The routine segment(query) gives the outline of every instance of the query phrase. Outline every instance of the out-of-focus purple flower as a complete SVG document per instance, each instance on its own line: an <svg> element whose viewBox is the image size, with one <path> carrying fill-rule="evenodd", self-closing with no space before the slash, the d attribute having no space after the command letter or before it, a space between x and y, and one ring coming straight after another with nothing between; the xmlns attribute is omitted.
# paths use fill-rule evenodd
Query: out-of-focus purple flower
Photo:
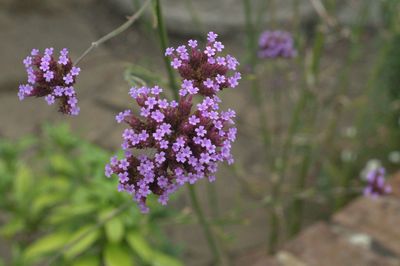
<svg viewBox="0 0 400 266"><path fill-rule="evenodd" d="M259 40L259 45L258 56L261 58L279 58L277 57L290 58L296 56L297 53L295 47L294 49L294 44L293 39L290 33L283 31L276 30L278 31L265 31L260 35Z"/></svg>
<svg viewBox="0 0 400 266"><path fill-rule="evenodd" d="M33 49L30 55L23 60L28 76L28 83L20 85L18 95L19 99L22 100L27 97L44 97L47 103L50 105L54 104L56 100L58 100L60 112L71 115L78 115L80 110L77 104L78 102L75 90L73 86L80 71L80 68L74 67L71 60L68 55L68 50L65 48L61 50L58 58L53 55L54 49L52 48L46 48L43 54L40 54L39 49Z"/></svg>
<svg viewBox="0 0 400 266"><path fill-rule="evenodd" d="M216 39L218 35L210 31L207 38L207 43L203 51L197 48L198 44L196 40L189 40L188 46L182 45L176 48L167 48L165 54L171 58L171 66L178 71L184 81L184 85L189 84L191 85L187 88L183 87L180 92L181 96L197 94L205 96L213 96L219 91L225 88L233 88L237 86L241 77L239 72L228 73L235 70L240 63L231 55L222 56L218 54L224 49L224 45Z"/></svg>
<svg viewBox="0 0 400 266"><path fill-rule="evenodd" d="M376 168L369 171L366 176L367 185L364 189L363 194L364 192L364 196L369 196L375 198L380 196L383 195L391 193L392 189L390 185L385 183L385 169L381 167L380 168Z"/></svg>

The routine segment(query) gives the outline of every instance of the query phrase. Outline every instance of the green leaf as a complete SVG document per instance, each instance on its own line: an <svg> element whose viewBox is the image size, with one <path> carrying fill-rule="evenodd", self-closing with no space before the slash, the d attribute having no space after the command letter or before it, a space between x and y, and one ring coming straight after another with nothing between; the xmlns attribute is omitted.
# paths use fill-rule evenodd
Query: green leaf
<svg viewBox="0 0 400 266"><path fill-rule="evenodd" d="M151 247L141 235L136 232L130 232L127 236L127 241L130 246L138 255L142 260L154 266L182 266L183 264L178 260L172 257L161 252L157 251Z"/></svg>
<svg viewBox="0 0 400 266"><path fill-rule="evenodd" d="M44 130L47 136L50 140L50 142L54 142L58 145L65 148L69 148L75 144L76 144L78 140L77 141L76 137L71 134L68 124L62 124L55 126L49 125L51 124L47 124L44 126Z"/></svg>
<svg viewBox="0 0 400 266"><path fill-rule="evenodd" d="M54 171L63 173L70 174L74 173L75 168L70 159L68 159L65 155L61 154L55 154L50 157L50 165Z"/></svg>
<svg viewBox="0 0 400 266"><path fill-rule="evenodd" d="M72 265L73 266L98 266L100 265L100 261L98 257L96 256L83 256L85 257L80 257L73 262Z"/></svg>
<svg viewBox="0 0 400 266"><path fill-rule="evenodd" d="M137 253L140 258L146 262L151 262L152 260L153 252L151 248L148 244L143 237L136 232L129 232L126 238L128 243L133 250Z"/></svg>
<svg viewBox="0 0 400 266"><path fill-rule="evenodd" d="M90 203L82 203L84 204L76 205L65 205L61 207L58 207L50 216L48 220L49 224L57 224L66 222L66 220L74 219L78 218L76 217L82 215L87 215L91 213L96 210L97 205Z"/></svg>
<svg viewBox="0 0 400 266"><path fill-rule="evenodd" d="M72 245L64 254L67 259L70 259L82 253L91 247L95 241L99 239L100 233L98 229L93 230L93 226L86 226L80 229L75 233L73 235L68 242L69 243L73 243Z"/></svg>
<svg viewBox="0 0 400 266"><path fill-rule="evenodd" d="M66 232L55 232L55 233L47 235L39 239L29 246L28 247L25 251L23 257L28 261L34 258L39 257L47 253L54 251L63 247L67 242L70 238L70 234Z"/></svg>
<svg viewBox="0 0 400 266"><path fill-rule="evenodd" d="M132 258L127 250L127 249L122 246L114 244L108 244L105 249L104 254L104 260L105 266L129 266L133 265L133 261Z"/></svg>
<svg viewBox="0 0 400 266"><path fill-rule="evenodd" d="M152 265L155 266L183 266L183 263L177 259L173 257L160 252L155 251L153 255L152 261Z"/></svg>
<svg viewBox="0 0 400 266"><path fill-rule="evenodd" d="M111 243L117 243L121 241L123 237L124 233L124 225L120 217L115 217L111 219L106 223L105 224L105 229L106 235L108 239Z"/></svg>
<svg viewBox="0 0 400 266"><path fill-rule="evenodd" d="M17 233L21 231L25 228L25 224L23 220L17 217L12 219L11 220L11 221L0 227L0 235L1 235L8 238L13 236Z"/></svg>
<svg viewBox="0 0 400 266"><path fill-rule="evenodd" d="M32 174L30 170L27 166L23 165L21 165L18 169L15 177L14 188L14 192L15 197L18 202L23 202L27 200L27 196L31 190L33 181L32 178Z"/></svg>
<svg viewBox="0 0 400 266"><path fill-rule="evenodd" d="M53 206L64 199L64 195L56 193L58 194L43 193L45 194L38 195L33 201L31 207L31 209L34 214L38 214L44 210L45 209Z"/></svg>

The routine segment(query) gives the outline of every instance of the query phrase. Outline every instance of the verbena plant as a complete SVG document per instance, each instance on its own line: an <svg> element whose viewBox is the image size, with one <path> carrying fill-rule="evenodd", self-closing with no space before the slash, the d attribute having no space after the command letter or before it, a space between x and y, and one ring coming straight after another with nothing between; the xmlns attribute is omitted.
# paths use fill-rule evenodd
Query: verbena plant
<svg viewBox="0 0 400 266"><path fill-rule="evenodd" d="M4 223L0 228L0 235L12 243L12 265L105 265L114 266L143 265L178 266L183 264L176 258L178 249L170 245L161 229L161 224L167 222L173 215L172 211L150 201L153 211L147 216L141 215L138 209L132 204L129 196L117 192L116 187L117 180L105 182L103 169L104 163L109 156L108 152L73 135L65 125L44 127L43 133L39 138L25 137L18 141L0 140L0 206Z"/></svg>

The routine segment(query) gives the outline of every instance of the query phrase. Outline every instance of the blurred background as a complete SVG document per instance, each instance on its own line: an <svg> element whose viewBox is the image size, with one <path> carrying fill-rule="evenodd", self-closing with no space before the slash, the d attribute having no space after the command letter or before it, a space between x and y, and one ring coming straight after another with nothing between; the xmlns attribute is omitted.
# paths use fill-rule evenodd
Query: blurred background
<svg viewBox="0 0 400 266"><path fill-rule="evenodd" d="M222 107L236 109L239 135L234 147L235 164L231 166L222 165L214 184L197 183L200 200L215 234L224 265L253 265L259 257L269 258L305 228L321 220L329 220L332 215L361 194L364 186L363 173L372 167L382 164L390 175L399 170L400 158L399 126L400 96L400 0L201 0L161 0L170 46L176 46L192 38L204 41L209 30L218 33L227 53L234 55L241 64L242 81L238 88L221 93ZM139 78L150 84L168 85L152 7L129 29L91 52L80 64L82 71L76 84L81 110L80 115L72 118L58 113L55 107L49 107L42 98L19 101L17 95L19 85L27 79L22 61L33 48L68 48L73 61L93 42L123 23L143 2L138 0L0 0L0 265L213 265L210 252L185 191L179 192L167 207L158 206L156 201L150 203L150 215L142 215L128 197L116 191L117 179L105 179L103 169L110 156L120 150L121 136L124 126L116 124L114 118L118 112L134 106L127 93ZM257 58L259 35L266 30L285 30L293 36L296 58ZM400 261L396 251L390 258L397 259L392 266ZM257 265L276 265L266 260Z"/></svg>

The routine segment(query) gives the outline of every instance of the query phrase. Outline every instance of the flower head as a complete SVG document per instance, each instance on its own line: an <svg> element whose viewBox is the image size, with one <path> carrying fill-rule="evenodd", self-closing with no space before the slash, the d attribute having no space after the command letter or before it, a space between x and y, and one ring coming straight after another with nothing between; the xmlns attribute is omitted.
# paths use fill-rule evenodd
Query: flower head
<svg viewBox="0 0 400 266"><path fill-rule="evenodd" d="M379 196L387 194L391 192L391 187L390 185L385 183L385 169L382 167L378 167L380 168L375 168L369 171L366 176L367 186L365 187L363 192L365 196L369 196L375 198Z"/></svg>
<svg viewBox="0 0 400 266"><path fill-rule="evenodd" d="M137 114L130 110L123 111L116 116L117 123L126 123L129 127L122 134L123 141L122 146L125 151L124 157L119 160L114 156L105 169L105 174L108 178L114 173L119 179L118 191L124 191L132 195L142 212L149 212L145 199L151 194L157 195L160 204L166 205L170 194L174 193L178 188L186 183L193 184L205 177L212 183L215 179L215 175L221 162L233 163L233 157L231 153L232 143L235 139L237 130L233 127L235 114L234 110L219 111L220 98L215 94L224 88L237 86L241 76L239 72L228 75L229 70L235 70L239 63L233 56L228 55L224 57L217 55L224 47L221 42L216 41L217 35L211 31L208 35L208 41L204 52L197 49L197 41L189 40L188 46L182 45L175 48L167 48L165 55L171 57L171 65L182 75L182 82L178 101L171 101L161 98L161 88L157 86L152 88L144 87L130 89L129 94L136 102L140 110ZM195 105L193 99L197 95L205 96ZM148 152L136 155L130 150L147 150Z"/></svg>
<svg viewBox="0 0 400 266"><path fill-rule="evenodd" d="M163 205L167 204L169 195L186 183L193 184L206 176L210 181L215 180L215 173L220 162L232 163L231 146L236 130L233 126L233 111L229 110L220 114L217 112L219 100L217 96L207 97L193 109L192 96L181 96L176 106L161 98L159 94L154 94L154 88L131 88L131 92L136 91L136 103L142 108L150 108L150 115L140 113L136 115L130 110L122 112L117 116L118 122L124 122L130 127L124 131L122 136L125 150L153 150L153 156L141 155L137 156L130 152L126 153L124 157L119 160L113 157L110 164L106 166L105 171L106 177L115 174L119 179L119 190L132 194L134 200L137 201L142 211L148 211L146 204L147 197L152 193L159 196L159 202ZM191 87L191 82L185 82L182 87Z"/></svg>
<svg viewBox="0 0 400 266"><path fill-rule="evenodd" d="M60 51L59 57L57 57L53 54L54 50L53 48L46 48L43 54L40 54L39 50L33 49L30 55L23 60L28 76L28 83L20 85L18 95L19 99L22 100L26 97L44 97L47 103L50 105L54 104L57 99L59 103L59 111L66 114L73 115L78 115L80 109L77 105L76 93L73 86L80 71L79 67L74 67L71 60L68 56L68 50L65 48Z"/></svg>
<svg viewBox="0 0 400 266"><path fill-rule="evenodd" d="M259 47L258 56L261 58L278 58L276 57L290 58L296 56L296 51L294 47L294 43L291 34L287 32L283 31L265 31L260 35L259 42Z"/></svg>
<svg viewBox="0 0 400 266"><path fill-rule="evenodd" d="M190 84L189 88L182 88L180 92L181 96L197 94L205 96L213 96L219 91L225 88L233 88L237 86L241 77L239 72L234 72L239 64L235 57L228 55L222 57L219 53L223 51L224 45L215 39L219 36L211 31L207 38L208 41L204 50L202 51L198 48L198 44L196 40L189 40L188 47L185 45L178 46L177 48L167 48L165 55L171 57L171 66L178 71L184 81L184 85Z"/></svg>

